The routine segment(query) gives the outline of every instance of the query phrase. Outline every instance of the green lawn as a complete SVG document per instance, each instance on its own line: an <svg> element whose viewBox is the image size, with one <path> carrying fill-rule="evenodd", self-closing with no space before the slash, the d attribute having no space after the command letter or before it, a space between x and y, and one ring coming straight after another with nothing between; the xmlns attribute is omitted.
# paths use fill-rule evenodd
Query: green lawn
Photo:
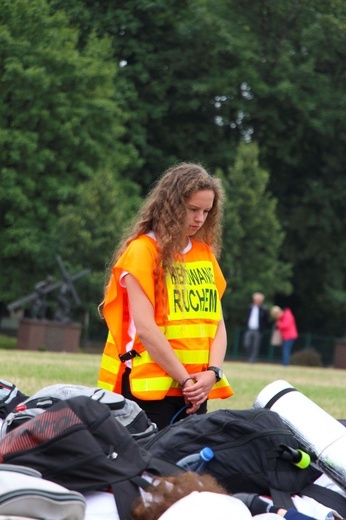
<svg viewBox="0 0 346 520"><path fill-rule="evenodd" d="M231 361L224 364L224 369L234 390L234 396L226 400L217 400L209 402L209 410L214 410L219 408L240 409L251 408L259 392L268 384L277 380L285 380L309 398L335 418L346 419L346 370L323 368L290 366L286 368L275 364L251 364ZM0 350L0 378L15 383L24 393L31 394L43 387L56 383L80 384L87 386L96 386L100 355L90 354L80 354L7 350Z"/></svg>

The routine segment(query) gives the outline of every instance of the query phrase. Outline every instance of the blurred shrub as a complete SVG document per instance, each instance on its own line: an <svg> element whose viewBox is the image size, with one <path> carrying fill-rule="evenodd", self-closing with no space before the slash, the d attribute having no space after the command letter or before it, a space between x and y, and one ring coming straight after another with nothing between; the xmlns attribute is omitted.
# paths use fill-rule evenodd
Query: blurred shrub
<svg viewBox="0 0 346 520"><path fill-rule="evenodd" d="M0 349L15 349L17 344L17 339L15 338L3 335L0 334Z"/></svg>
<svg viewBox="0 0 346 520"><path fill-rule="evenodd" d="M290 364L298 366L311 366L322 367L322 359L320 354L313 348L304 349L296 352L291 356Z"/></svg>

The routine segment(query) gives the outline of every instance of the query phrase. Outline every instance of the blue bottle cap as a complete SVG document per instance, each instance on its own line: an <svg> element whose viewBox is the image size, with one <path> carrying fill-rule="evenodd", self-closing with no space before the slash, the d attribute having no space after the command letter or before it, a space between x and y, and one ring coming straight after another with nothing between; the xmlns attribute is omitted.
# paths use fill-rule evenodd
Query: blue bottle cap
<svg viewBox="0 0 346 520"><path fill-rule="evenodd" d="M214 457L214 453L212 449L208 447L204 447L200 452L200 455L203 460L205 461L209 461Z"/></svg>

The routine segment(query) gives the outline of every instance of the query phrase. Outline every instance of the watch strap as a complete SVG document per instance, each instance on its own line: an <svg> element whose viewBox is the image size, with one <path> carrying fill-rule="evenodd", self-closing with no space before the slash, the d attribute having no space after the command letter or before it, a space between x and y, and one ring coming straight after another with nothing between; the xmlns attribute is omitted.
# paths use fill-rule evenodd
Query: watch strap
<svg viewBox="0 0 346 520"><path fill-rule="evenodd" d="M207 369L207 371L213 371L215 374L216 378L216 382L219 382L221 378L222 374L222 370L218 367L214 366L209 366Z"/></svg>

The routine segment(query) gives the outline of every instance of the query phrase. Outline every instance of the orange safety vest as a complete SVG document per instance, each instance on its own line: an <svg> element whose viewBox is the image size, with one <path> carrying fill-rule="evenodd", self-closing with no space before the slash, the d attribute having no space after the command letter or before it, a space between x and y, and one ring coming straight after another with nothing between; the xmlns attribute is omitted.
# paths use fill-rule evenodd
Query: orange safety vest
<svg viewBox="0 0 346 520"><path fill-rule="evenodd" d="M106 292L103 312L109 331L101 362L98 386L121 394L121 379L126 367L119 359L119 355L126 353L126 346L130 339L128 332L130 320L127 292L119 283L121 273L125 271L133 275L138 281L154 308L156 322L170 343L175 353L186 369L188 373L203 372L208 367L210 347L216 333L218 323L222 317L220 299L226 287L226 283L219 266L209 246L193 239L191 249L183 255L183 262L175 263L173 271L166 277L165 297L168 308L168 316L165 316L163 298L155 298L155 285L154 272L158 251L155 239L147 235L141 235L130 243L113 268L112 275ZM133 358L130 377L131 393L138 398L145 400L159 400L167 396L181 396L182 392L178 382L174 380L152 359L137 335L133 347L140 355ZM221 380L213 386L208 398L228 398L234 393L225 376Z"/></svg>

